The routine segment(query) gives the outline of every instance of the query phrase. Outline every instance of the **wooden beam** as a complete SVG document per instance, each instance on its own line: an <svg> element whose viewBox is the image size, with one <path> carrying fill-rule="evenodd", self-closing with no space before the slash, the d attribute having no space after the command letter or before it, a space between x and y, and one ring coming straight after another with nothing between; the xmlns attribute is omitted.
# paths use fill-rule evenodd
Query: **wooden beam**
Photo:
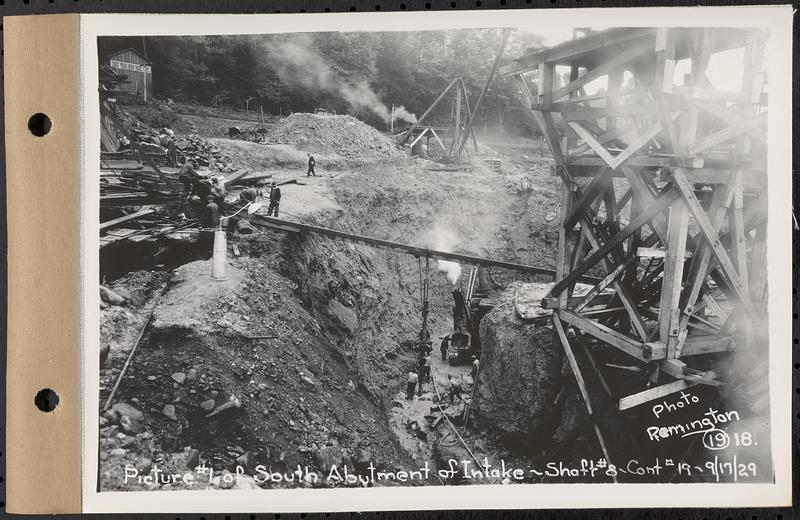
<svg viewBox="0 0 800 520"><path fill-rule="evenodd" d="M750 301L749 294L742 282L733 263L719 241L718 233L695 197L693 190L686 179L682 169L674 169L673 174L674 186L681 194L693 216L697 225L712 251L720 267L730 282L731 287L740 299L743 307L749 318L755 317L756 313Z"/></svg>
<svg viewBox="0 0 800 520"><path fill-rule="evenodd" d="M719 144L734 138L742 134L767 124L768 112L763 112L757 116L731 126L707 136L699 140L688 150L688 154L693 155L699 153Z"/></svg>
<svg viewBox="0 0 800 520"><path fill-rule="evenodd" d="M552 115L548 113L539 113L544 125L544 134L553 155L556 165L561 166L565 165L564 155L555 126ZM538 90L540 99L551 92L555 78L555 66L546 64L539 67L539 73Z"/></svg>
<svg viewBox="0 0 800 520"><path fill-rule="evenodd" d="M663 194L638 215L631 219L630 223L618 233L613 236L610 241L605 244L599 249L590 255L566 277L558 281L551 290L551 294L560 294L562 290L575 281L580 276L587 271L619 245L637 229L666 209L680 195L676 190L672 189Z"/></svg>
<svg viewBox="0 0 800 520"><path fill-rule="evenodd" d="M597 141L595 137L591 134L578 123L573 121L568 123L568 127L572 129L584 142L589 145L594 152L610 167L614 170L615 159L606 148Z"/></svg>
<svg viewBox="0 0 800 520"><path fill-rule="evenodd" d="M624 44L651 47L651 43L655 30L651 28L633 28L626 27L609 29L580 38L569 40L557 46L532 52L522 56L513 63L500 68L499 77L517 74L534 70L542 63L550 63L563 62L575 59L585 53L604 47L609 47Z"/></svg>
<svg viewBox="0 0 800 520"><path fill-rule="evenodd" d="M562 116L565 122L600 119L610 117L637 117L649 119L660 119L659 109L654 103L648 102L643 103L634 103L616 106L617 107L596 107L571 109L562 111Z"/></svg>
<svg viewBox="0 0 800 520"><path fill-rule="evenodd" d="M765 223L758 226L755 231L755 238L751 254L751 269L749 277L751 298L753 301L764 305L766 301L767 269L767 224Z"/></svg>
<svg viewBox="0 0 800 520"><path fill-rule="evenodd" d="M744 122L733 113L721 105L715 102L706 100L687 98L688 102L708 114L715 117L730 126L735 126ZM763 142L765 138L764 134L755 129L751 129L746 132L750 137Z"/></svg>
<svg viewBox="0 0 800 520"><path fill-rule="evenodd" d="M556 259L556 278L559 279L563 278L567 272L569 259L566 252L567 244L567 229L563 226L558 226L558 241ZM572 193L569 185L562 179L561 186L561 190L562 194L560 212L560 219L562 222L570 211L572 203ZM563 291L558 295L561 308L566 306L569 291Z"/></svg>
<svg viewBox="0 0 800 520"><path fill-rule="evenodd" d="M593 301L599 294L615 281L625 272L629 265L635 261L637 257L633 256L624 262L617 265L615 269L607 274L598 284L594 286L574 304L571 308L572 311L579 313Z"/></svg>
<svg viewBox="0 0 800 520"><path fill-rule="evenodd" d="M742 282L743 289L749 292L747 259L746 256L746 234L744 229L743 210L743 194L742 175L736 175L733 190L732 204L728 209L730 237L730 248L733 262Z"/></svg>
<svg viewBox="0 0 800 520"><path fill-rule="evenodd" d="M583 192L580 198L570 209L567 215L563 221L563 228L571 230L581 217L583 213L602 192L610 179L610 174L607 168L600 167L597 174L587 188Z"/></svg>
<svg viewBox="0 0 800 520"><path fill-rule="evenodd" d="M593 413L590 396L577 361L570 345L566 334L559 318L553 315L552 319L553 325L565 353L587 410L590 417ZM611 464L611 459L602 434L596 422L594 424L595 432L604 455L607 461Z"/></svg>
<svg viewBox="0 0 800 520"><path fill-rule="evenodd" d="M637 309L635 302L628 289L625 285L615 279L611 281L616 293L628 313L634 329L642 340L647 340L647 334L643 320ZM600 244L589 223L586 215L583 216L581 229L585 234L590 245L595 250L600 248ZM613 271L613 263L604 258L602 260L605 266L607 273ZM616 263L623 264L625 263L621 253L616 255L612 249L612 254Z"/></svg>
<svg viewBox="0 0 800 520"><path fill-rule="evenodd" d="M423 130L411 144L409 147L413 149L414 145L425 135L432 129L428 127Z"/></svg>
<svg viewBox="0 0 800 520"><path fill-rule="evenodd" d="M667 346L667 359L676 357L676 350L680 321L680 301L686 249L686 242L690 212L683 200L677 199L670 209L670 213L667 243L666 241L667 253L664 262L665 267L660 300L659 331L660 341Z"/></svg>
<svg viewBox="0 0 800 520"><path fill-rule="evenodd" d="M635 407L683 390L696 386L699 382L692 382L681 379L679 380L634 394L625 397L619 400L618 409L621 411Z"/></svg>
<svg viewBox="0 0 800 520"><path fill-rule="evenodd" d="M555 102L593 81L614 71L633 59L636 58L649 51L646 47L640 46L632 46L605 62L589 70L584 74L576 79L572 80L566 85L554 91L542 100L543 103L550 103Z"/></svg>
<svg viewBox="0 0 800 520"><path fill-rule="evenodd" d="M507 28L503 30L501 42L493 63L491 71L475 105L475 114L479 109L480 105L494 79L497 70L506 44L511 31L512 30ZM471 117L465 129L464 134L456 152L456 156L460 157L466 144L473 125L473 120Z"/></svg>
<svg viewBox="0 0 800 520"><path fill-rule="evenodd" d="M602 145L617 140L624 135L636 131L638 127L635 124L631 123L626 125L610 129L599 135L595 138L598 143ZM590 149L589 144L585 143L578 146L572 153L576 155L580 154Z"/></svg>
<svg viewBox="0 0 800 520"><path fill-rule="evenodd" d="M408 140L412 134L413 131L421 125L421 124L433 110L444 97L451 88L455 85L459 78L454 78L431 105L415 123L405 133L398 143L403 146Z"/></svg>
<svg viewBox="0 0 800 520"><path fill-rule="evenodd" d="M136 220L142 217L155 213L157 211L153 208L144 208L137 212L100 223L100 230L101 232L114 227L120 224L134 220Z"/></svg>
<svg viewBox="0 0 800 520"><path fill-rule="evenodd" d="M681 357L700 355L719 352L732 351L736 349L737 343L736 336L732 335L699 335L697 336L689 335L686 339L681 353Z"/></svg>
<svg viewBox="0 0 800 520"><path fill-rule="evenodd" d="M554 311L560 319L572 325L602 341L608 344L616 347L622 351L642 361L648 361L658 358L652 357L653 353L649 349L645 349L644 343L636 341L623 334L597 322L590 320L571 311L563 309L555 310Z"/></svg>

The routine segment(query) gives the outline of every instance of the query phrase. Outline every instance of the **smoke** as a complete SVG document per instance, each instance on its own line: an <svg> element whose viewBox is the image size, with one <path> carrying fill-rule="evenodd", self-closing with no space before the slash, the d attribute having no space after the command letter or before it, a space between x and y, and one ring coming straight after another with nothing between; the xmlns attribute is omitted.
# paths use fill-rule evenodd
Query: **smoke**
<svg viewBox="0 0 800 520"><path fill-rule="evenodd" d="M417 122L417 118L414 114L409 112L402 106L395 106L393 114L395 120L401 120L413 124Z"/></svg>
<svg viewBox="0 0 800 520"><path fill-rule="evenodd" d="M427 233L426 242L433 249L446 252L452 252L458 243L458 238L454 232L442 223L438 223ZM436 266L438 270L445 273L449 282L454 285L458 282L462 271L461 265L456 262L444 260L437 260Z"/></svg>
<svg viewBox="0 0 800 520"><path fill-rule="evenodd" d="M269 65L284 85L300 86L309 91L322 92L337 95L356 113L371 113L377 116L385 123L389 123L392 116L388 107L382 101L366 80L352 80L344 78L330 67L326 59L315 50L311 36L304 34L290 36L282 36L278 39L262 43L261 47L264 51ZM394 118L415 123L417 118L402 106L394 108Z"/></svg>

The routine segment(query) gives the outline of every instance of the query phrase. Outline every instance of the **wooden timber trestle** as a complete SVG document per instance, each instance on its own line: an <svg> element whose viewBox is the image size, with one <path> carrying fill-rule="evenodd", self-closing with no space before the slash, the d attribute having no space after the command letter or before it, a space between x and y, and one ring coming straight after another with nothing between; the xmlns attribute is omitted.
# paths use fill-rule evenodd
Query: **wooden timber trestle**
<svg viewBox="0 0 800 520"><path fill-rule="evenodd" d="M363 244L372 247L394 250L413 255L415 257L443 260L478 266L504 268L532 274L547 275L552 277L556 275L555 270L551 269L483 258L470 255L442 251L385 240L341 231L308 224L255 214L250 217L252 224L260 225L291 232L308 232L334 238ZM596 283L600 280L595 277L583 276L580 281L591 283Z"/></svg>
<svg viewBox="0 0 800 520"><path fill-rule="evenodd" d="M620 411L699 384L720 385L715 370L696 371L689 366L691 356L727 352L738 348L763 349L762 360L767 358L767 341L753 341L766 314L766 146L767 96L763 91L762 64L765 36L761 30L718 28L613 28L526 54L500 69L498 77L514 77L552 153L562 188L556 283L541 305L554 309L553 324L591 416L592 403L566 330L570 326L631 356L649 375L649 384L616 401ZM741 86L735 91L715 91L706 73L712 54L741 48ZM598 265L608 273L585 298L571 298L574 285L583 274ZM586 306L607 286L616 293L604 306L620 309L615 316L593 320ZM599 78L607 78L607 89L589 95L583 87ZM681 59L691 63L689 72L675 82L675 65ZM536 93L531 90L523 74L538 72ZM606 453L606 443L597 427L599 444ZM559 84L558 77L568 71L566 84ZM563 127L557 128L556 112ZM587 348L589 363L596 367Z"/></svg>

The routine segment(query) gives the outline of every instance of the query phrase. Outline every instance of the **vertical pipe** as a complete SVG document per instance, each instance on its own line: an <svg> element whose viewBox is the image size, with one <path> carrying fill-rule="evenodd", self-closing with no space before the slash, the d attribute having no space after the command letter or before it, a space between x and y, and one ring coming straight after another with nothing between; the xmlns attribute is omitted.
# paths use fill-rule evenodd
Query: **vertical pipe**
<svg viewBox="0 0 800 520"><path fill-rule="evenodd" d="M225 231L220 229L214 232L214 240L212 260L212 279L220 281L223 281L227 279L226 273L227 259L227 241Z"/></svg>

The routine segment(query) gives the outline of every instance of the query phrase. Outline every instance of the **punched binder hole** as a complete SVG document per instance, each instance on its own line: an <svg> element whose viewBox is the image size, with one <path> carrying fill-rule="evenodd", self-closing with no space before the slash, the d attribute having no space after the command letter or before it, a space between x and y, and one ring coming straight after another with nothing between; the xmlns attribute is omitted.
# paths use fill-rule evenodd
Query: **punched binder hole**
<svg viewBox="0 0 800 520"><path fill-rule="evenodd" d="M51 389L46 388L39 391L36 395L34 401L35 404L38 409L43 412L51 412L59 405L59 397L57 393Z"/></svg>
<svg viewBox="0 0 800 520"><path fill-rule="evenodd" d="M51 119L45 114L41 113L37 113L30 117L28 124L28 128L31 133L36 136L41 137L49 133L51 129L52 125Z"/></svg>

